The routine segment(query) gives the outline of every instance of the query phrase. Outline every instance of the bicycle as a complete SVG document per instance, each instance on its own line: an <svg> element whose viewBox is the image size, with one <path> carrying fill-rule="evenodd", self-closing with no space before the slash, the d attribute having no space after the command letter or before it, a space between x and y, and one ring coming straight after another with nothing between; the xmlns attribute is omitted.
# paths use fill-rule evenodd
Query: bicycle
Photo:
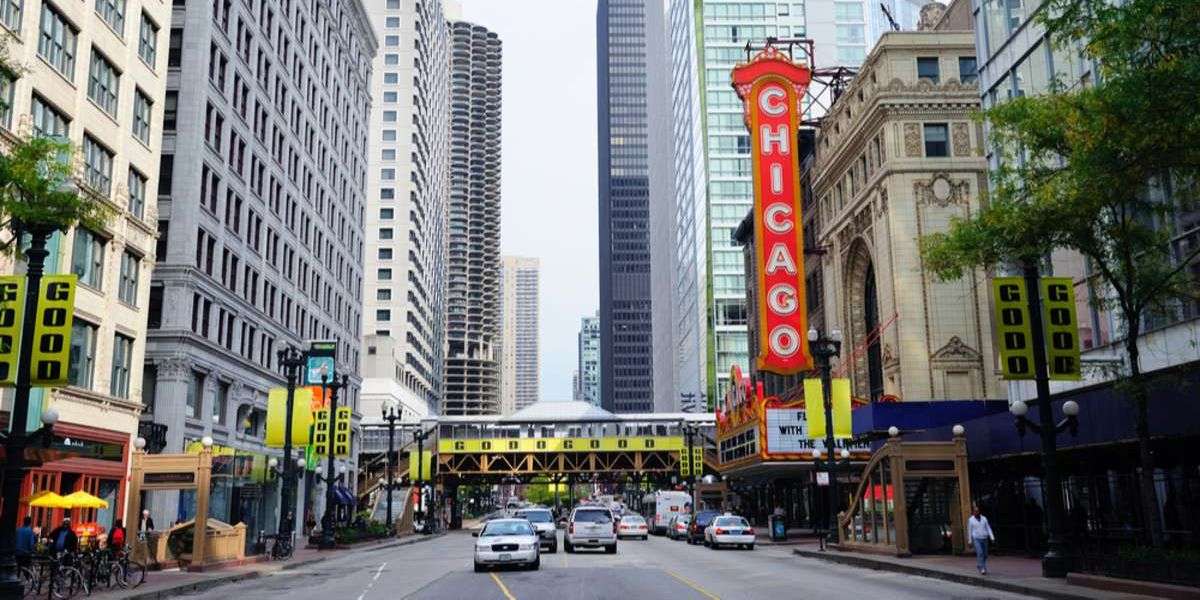
<svg viewBox="0 0 1200 600"><path fill-rule="evenodd" d="M147 569L145 565L130 558L131 551L128 548L117 551L114 563L114 573L117 578L116 583L123 588L136 588L144 583Z"/></svg>
<svg viewBox="0 0 1200 600"><path fill-rule="evenodd" d="M73 563L77 562L77 557L67 553L61 553L60 555L52 559L50 563L50 574L48 580L50 595L56 600L68 600L81 592L86 596L90 596L90 591L82 572Z"/></svg>
<svg viewBox="0 0 1200 600"><path fill-rule="evenodd" d="M287 535L276 534L267 536L267 539L273 540L269 555L272 560L288 560L293 556L294 550L294 533Z"/></svg>

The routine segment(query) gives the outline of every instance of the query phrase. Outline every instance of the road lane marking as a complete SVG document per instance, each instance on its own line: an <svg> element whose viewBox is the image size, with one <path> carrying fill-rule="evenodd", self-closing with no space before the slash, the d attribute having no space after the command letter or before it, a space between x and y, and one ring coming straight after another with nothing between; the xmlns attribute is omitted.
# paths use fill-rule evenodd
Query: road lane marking
<svg viewBox="0 0 1200 600"><path fill-rule="evenodd" d="M678 574L668 569L664 569L664 572L711 600L721 600L719 597L701 587L697 584Z"/></svg>
<svg viewBox="0 0 1200 600"><path fill-rule="evenodd" d="M378 580L382 572L388 563L384 561L384 563L380 565L373 578L372 581Z"/></svg>
<svg viewBox="0 0 1200 600"><path fill-rule="evenodd" d="M517 600L510 592L509 590L498 576L495 572L489 574L491 577L502 592L507 600Z"/></svg>
<svg viewBox="0 0 1200 600"><path fill-rule="evenodd" d="M365 596L372 588L374 584L379 578L383 570L387 565L388 563L385 561L376 571L371 581L364 590L357 598L356 600L364 600Z"/></svg>

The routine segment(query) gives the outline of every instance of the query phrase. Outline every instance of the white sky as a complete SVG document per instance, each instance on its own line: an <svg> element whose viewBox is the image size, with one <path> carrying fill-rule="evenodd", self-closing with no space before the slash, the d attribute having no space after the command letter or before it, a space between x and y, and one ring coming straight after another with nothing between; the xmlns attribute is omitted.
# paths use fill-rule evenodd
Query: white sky
<svg viewBox="0 0 1200 600"><path fill-rule="evenodd" d="M598 306L598 240L595 0L462 0L463 19L487 27L498 34L503 44L501 245L503 254L538 257L541 261L540 304L541 400L571 400L572 374L577 365L577 335L580 317L593 314Z"/></svg>

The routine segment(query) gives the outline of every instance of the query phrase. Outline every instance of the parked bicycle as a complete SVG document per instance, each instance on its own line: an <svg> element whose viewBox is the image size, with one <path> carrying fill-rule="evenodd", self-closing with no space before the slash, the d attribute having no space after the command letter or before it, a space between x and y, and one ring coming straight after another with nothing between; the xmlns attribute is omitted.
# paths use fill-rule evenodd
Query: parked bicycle
<svg viewBox="0 0 1200 600"><path fill-rule="evenodd" d="M288 560L294 555L294 532L290 534L277 534L265 536L267 540L272 541L271 547L268 554L271 560Z"/></svg>

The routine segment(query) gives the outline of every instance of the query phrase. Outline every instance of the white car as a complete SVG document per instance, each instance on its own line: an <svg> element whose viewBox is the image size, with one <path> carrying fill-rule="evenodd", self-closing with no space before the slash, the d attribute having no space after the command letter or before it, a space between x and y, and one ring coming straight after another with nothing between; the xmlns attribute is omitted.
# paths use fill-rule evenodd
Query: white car
<svg viewBox="0 0 1200 600"><path fill-rule="evenodd" d="M714 550L723 546L744 547L753 551L756 539L755 532L745 518L728 514L714 518L704 532L705 544Z"/></svg>
<svg viewBox="0 0 1200 600"><path fill-rule="evenodd" d="M556 553L558 545L557 528L550 510L543 508L528 508L517 511L516 518L524 518L530 522L539 536L541 546L551 553Z"/></svg>
<svg viewBox="0 0 1200 600"><path fill-rule="evenodd" d="M617 552L617 528L610 510L599 506L579 506L573 510L567 525L567 529L564 536L564 550L568 553L573 553L580 547L598 548L603 547L606 552L611 554Z"/></svg>
<svg viewBox="0 0 1200 600"><path fill-rule="evenodd" d="M639 515L631 514L626 514L620 518L618 524L617 535L618 539L623 537L632 538L639 538L646 541L648 534L648 527L644 518Z"/></svg>
<svg viewBox="0 0 1200 600"><path fill-rule="evenodd" d="M497 519L489 521L477 535L474 550L474 570L480 572L491 566L510 565L521 565L536 571L540 565L539 537L530 522L522 519Z"/></svg>

